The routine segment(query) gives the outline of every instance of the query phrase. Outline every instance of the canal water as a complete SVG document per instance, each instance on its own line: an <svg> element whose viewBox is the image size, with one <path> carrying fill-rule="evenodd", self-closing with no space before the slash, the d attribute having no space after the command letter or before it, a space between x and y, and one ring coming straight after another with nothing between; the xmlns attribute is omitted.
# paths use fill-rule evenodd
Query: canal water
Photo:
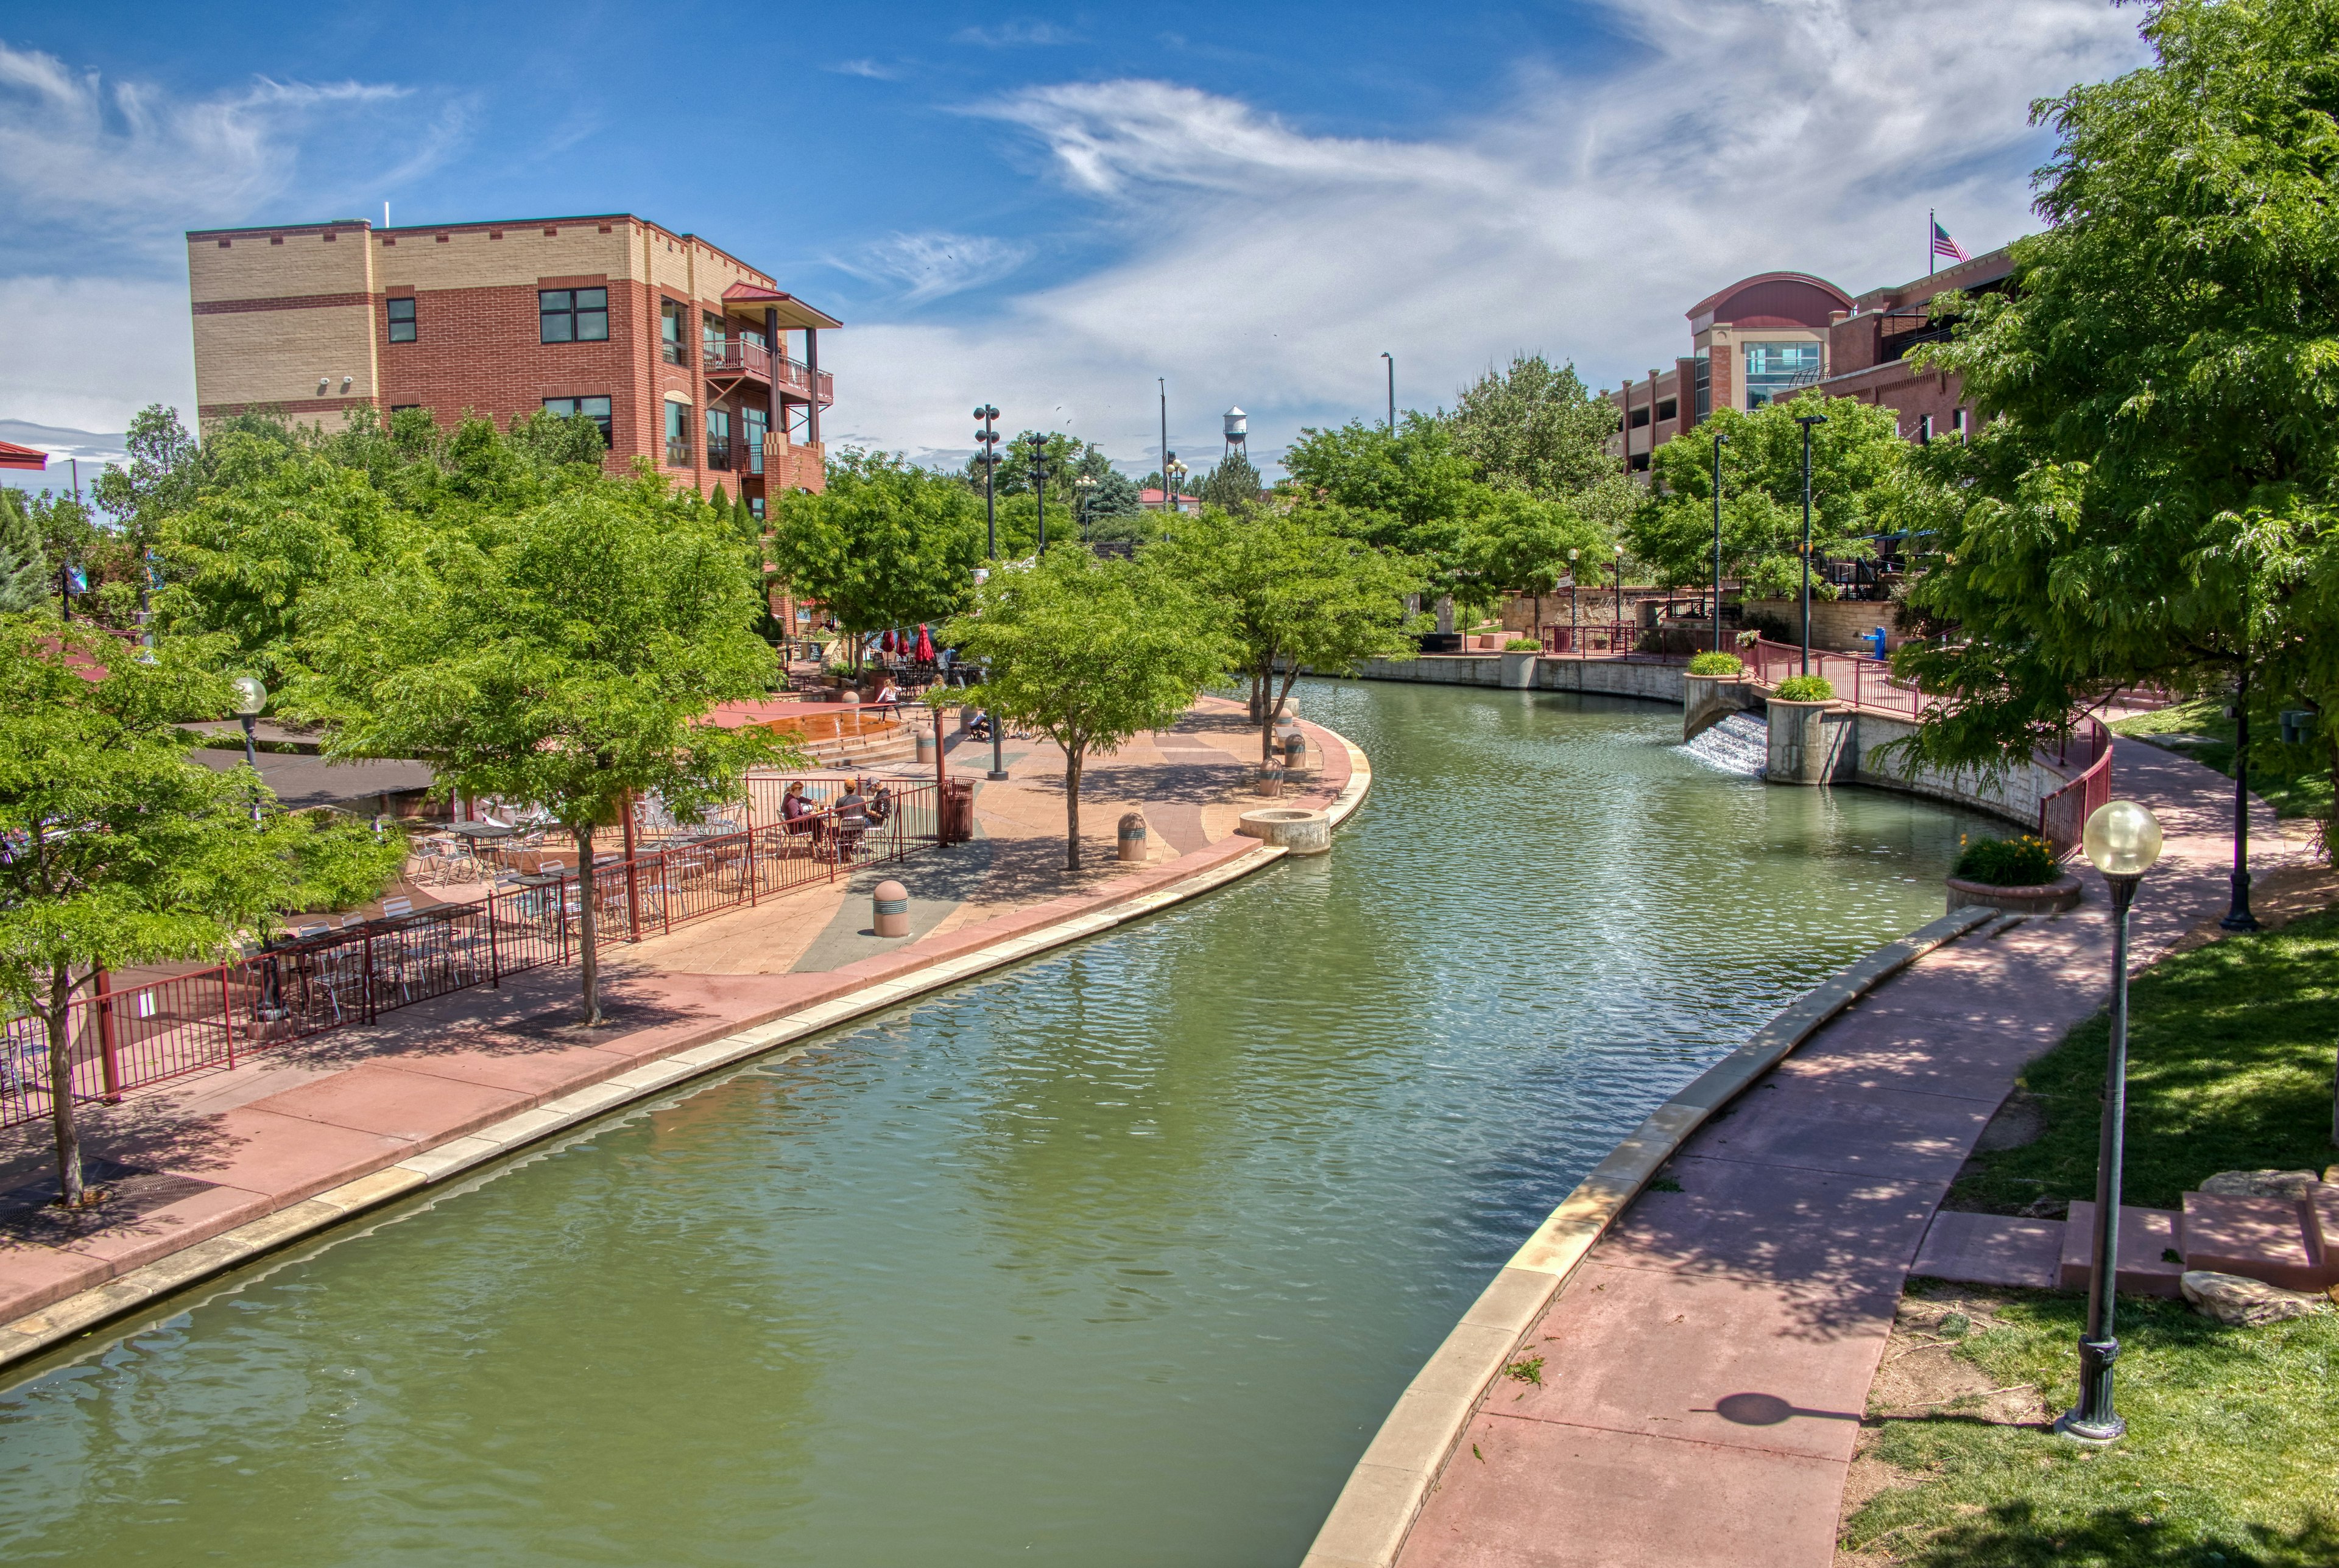
<svg viewBox="0 0 2339 1568"><path fill-rule="evenodd" d="M1305 686L1302 712L1352 736L1374 760L1375 791L1326 859L1288 863L1182 908L751 1070L224 1286L0 1395L0 1561L136 1567L220 1562L248 1568L464 1564L1291 1565L1396 1395L1511 1249L1624 1131L1812 981L1941 912L1941 877L1970 818L1889 794L1768 787L1682 749L1679 710L1602 697L1381 685Z"/></svg>

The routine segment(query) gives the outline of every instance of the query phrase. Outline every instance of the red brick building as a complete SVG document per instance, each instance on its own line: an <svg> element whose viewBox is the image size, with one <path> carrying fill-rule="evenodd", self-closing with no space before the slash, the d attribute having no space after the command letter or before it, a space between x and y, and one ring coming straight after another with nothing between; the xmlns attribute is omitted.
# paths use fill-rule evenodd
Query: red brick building
<svg viewBox="0 0 2339 1568"><path fill-rule="evenodd" d="M426 408L443 425L473 411L502 427L538 409L586 414L601 425L614 471L640 458L705 495L721 483L762 513L770 494L823 486L822 409L833 402L832 377L818 370L819 332L842 323L778 288L775 280L704 241L625 213L388 229L358 221L189 232L187 236L200 420L261 409L336 427L347 409Z"/></svg>
<svg viewBox="0 0 2339 1568"><path fill-rule="evenodd" d="M1965 433L1975 416L1964 400L1959 378L1945 371L1920 373L1906 360L1914 349L1948 339L1949 327L1931 322L1929 305L1936 296L1950 290L1979 294L2003 289L2012 269L2009 250L2003 248L1960 262L1898 287L1875 290L1856 298L1850 311L1836 312L1829 330L1829 375L1818 384L1831 397L1854 397L1866 403L1892 408L1899 416L1900 436L1914 442Z"/></svg>

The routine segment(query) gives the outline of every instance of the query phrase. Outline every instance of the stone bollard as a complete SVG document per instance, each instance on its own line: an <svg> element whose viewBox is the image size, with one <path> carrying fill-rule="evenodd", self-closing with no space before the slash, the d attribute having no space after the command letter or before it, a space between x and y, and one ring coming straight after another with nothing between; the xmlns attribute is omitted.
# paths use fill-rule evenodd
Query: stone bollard
<svg viewBox="0 0 2339 1568"><path fill-rule="evenodd" d="M921 728L914 735L916 764L924 766L933 766L935 761L935 736Z"/></svg>
<svg viewBox="0 0 2339 1568"><path fill-rule="evenodd" d="M1280 763L1271 763L1259 768L1256 775L1255 793L1263 798L1279 798L1284 793L1284 770Z"/></svg>
<svg viewBox="0 0 2339 1568"><path fill-rule="evenodd" d="M1130 812L1120 817L1118 833L1118 859L1123 863L1142 863L1147 859L1148 833L1146 822L1141 813Z"/></svg>
<svg viewBox="0 0 2339 1568"><path fill-rule="evenodd" d="M1307 745L1303 732L1295 725L1282 736L1283 764L1288 772L1299 770L1305 766Z"/></svg>
<svg viewBox="0 0 2339 1568"><path fill-rule="evenodd" d="M906 888L897 881L888 880L878 883L873 892L873 932L879 938L901 938L909 936L908 893Z"/></svg>

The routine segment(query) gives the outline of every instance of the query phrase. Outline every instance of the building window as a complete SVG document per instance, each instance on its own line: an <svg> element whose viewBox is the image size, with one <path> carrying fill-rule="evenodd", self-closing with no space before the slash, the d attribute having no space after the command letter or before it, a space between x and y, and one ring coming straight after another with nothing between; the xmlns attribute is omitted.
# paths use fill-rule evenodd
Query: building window
<svg viewBox="0 0 2339 1568"><path fill-rule="evenodd" d="M666 466L670 468L683 468L690 465L690 451L688 422L689 404L667 400L666 407Z"/></svg>
<svg viewBox="0 0 2339 1568"><path fill-rule="evenodd" d="M543 399L543 408L548 413L564 418L580 414L593 420L599 429L605 446L613 446L612 399L606 395L567 398L549 398Z"/></svg>
<svg viewBox="0 0 2339 1568"><path fill-rule="evenodd" d="M1766 405L1819 380L1821 363L1821 348L1817 342L1761 342L1743 345L1747 385L1746 405L1749 409Z"/></svg>
<svg viewBox="0 0 2339 1568"><path fill-rule="evenodd" d="M1654 418L1660 423L1672 423L1677 419L1677 399L1667 399L1659 402L1656 406Z"/></svg>
<svg viewBox="0 0 2339 1568"><path fill-rule="evenodd" d="M1694 416L1700 422L1712 415L1711 359L1709 354L1699 354L1694 360Z"/></svg>
<svg viewBox="0 0 2339 1568"><path fill-rule="evenodd" d="M1966 410L1961 407L1954 409L1951 416L1951 429L1962 443L1967 438L1968 425Z"/></svg>
<svg viewBox="0 0 2339 1568"><path fill-rule="evenodd" d="M660 342L662 357L665 362L676 365L686 365L683 334L684 318L683 307L672 301L665 301L661 303L660 324Z"/></svg>
<svg viewBox="0 0 2339 1568"><path fill-rule="evenodd" d="M709 313L702 313L702 346L703 362L710 364L721 364L726 358L726 333L724 321L721 317Z"/></svg>
<svg viewBox="0 0 2339 1568"><path fill-rule="evenodd" d="M1932 419L1930 415L1920 415L1918 420L1915 439L1918 445L1929 445L1932 436Z"/></svg>
<svg viewBox="0 0 2339 1568"><path fill-rule="evenodd" d="M727 470L731 466L731 423L729 410L711 408L706 412L706 466L711 468Z"/></svg>
<svg viewBox="0 0 2339 1568"><path fill-rule="evenodd" d="M607 289L602 288L539 291L541 341L548 343L579 341L606 341L608 338Z"/></svg>
<svg viewBox="0 0 2339 1568"><path fill-rule="evenodd" d="M748 506L752 516L761 522L765 517L765 501L764 497L756 496L749 498Z"/></svg>
<svg viewBox="0 0 2339 1568"><path fill-rule="evenodd" d="M1645 405L1635 405L1631 410L1629 417L1629 428L1636 429L1646 427L1650 419L1650 408Z"/></svg>
<svg viewBox="0 0 2339 1568"><path fill-rule="evenodd" d="M747 408L741 410L742 434L745 450L742 471L759 476L765 472L764 445L768 428L768 412L763 409Z"/></svg>
<svg viewBox="0 0 2339 1568"><path fill-rule="evenodd" d="M387 337L390 343L414 342L418 337L417 303L415 298L390 298L386 302Z"/></svg>

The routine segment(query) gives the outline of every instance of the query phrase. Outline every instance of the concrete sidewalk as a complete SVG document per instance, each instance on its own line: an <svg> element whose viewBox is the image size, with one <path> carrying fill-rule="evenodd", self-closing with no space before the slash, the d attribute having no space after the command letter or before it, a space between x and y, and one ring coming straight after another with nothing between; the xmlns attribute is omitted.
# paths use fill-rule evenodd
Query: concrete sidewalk
<svg viewBox="0 0 2339 1568"><path fill-rule="evenodd" d="M221 1245L244 1231L275 1245L454 1169L432 1153L483 1140L501 1150L668 1086L728 1057L710 1048L781 1020L838 1021L1071 939L1229 879L1281 853L1230 832L1240 812L1260 803L1238 794L1257 735L1215 703L1161 736L1142 737L1099 768L1103 844L1083 842L1088 870L1064 873L1060 754L1027 743L1008 780L978 786L976 844L930 851L840 883L730 913L639 945L609 944L603 1027L577 1025L575 968L538 970L390 1012L378 1025L331 1031L133 1095L119 1106L81 1108L89 1178L110 1194L102 1206L71 1216L56 1208L45 1122L0 1132L0 1363L17 1358L153 1296L135 1281L173 1288L260 1249ZM1116 864L1110 839L1118 816L1151 793L1190 815L1191 848L1158 847L1142 867ZM870 933L866 883L892 875L930 896L919 935L888 942ZM1352 805L1364 783L1344 741L1309 726L1321 762L1296 805ZM989 747L951 754L960 772L989 765ZM274 1224L303 1208L313 1224Z"/></svg>
<svg viewBox="0 0 2339 1568"><path fill-rule="evenodd" d="M1462 1435L1396 1560L1410 1568L1649 1564L1684 1568L1831 1563L1846 1470L1898 1299L1931 1216L2020 1068L2100 1006L2107 992L2110 947L2105 889L2090 870L2087 902L2070 915L2023 924L1993 942L1973 935L1929 954L1811 1036L1799 1051L1694 1133L1570 1276L1513 1355L1543 1358L1539 1384L1498 1376ZM2116 793L2151 804L2169 833L2162 862L2142 889L2133 927L2137 968L2226 902L2232 784L2205 768L2141 745L2120 745ZM2265 814L2255 829L2261 869L2296 853Z"/></svg>

